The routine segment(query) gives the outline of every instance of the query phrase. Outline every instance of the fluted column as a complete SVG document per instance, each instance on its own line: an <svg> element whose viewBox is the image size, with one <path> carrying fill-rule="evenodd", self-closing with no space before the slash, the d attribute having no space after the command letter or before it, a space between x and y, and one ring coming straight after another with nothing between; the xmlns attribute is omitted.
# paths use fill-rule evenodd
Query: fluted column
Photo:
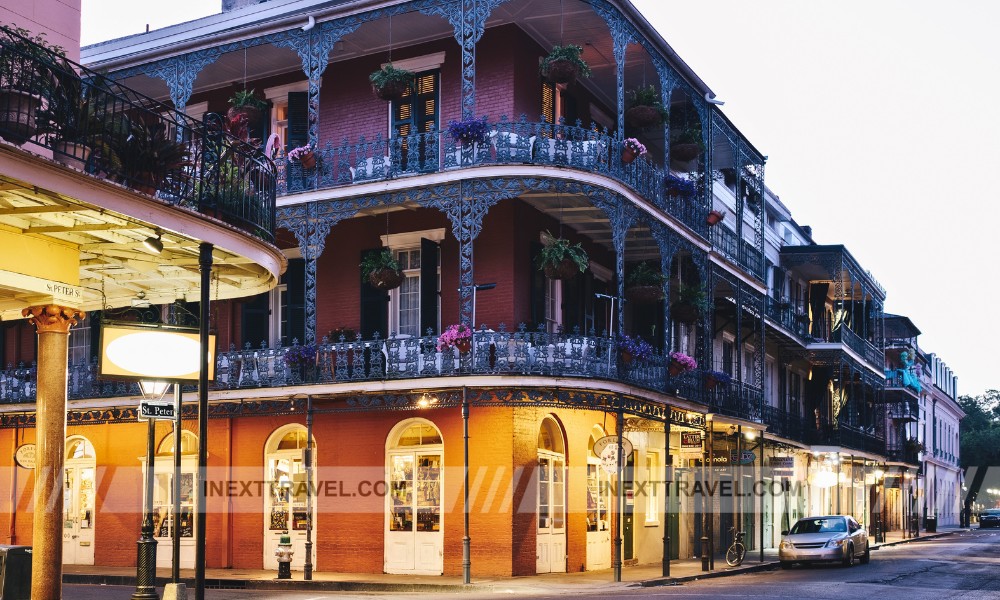
<svg viewBox="0 0 1000 600"><path fill-rule="evenodd" d="M61 600L61 590L65 437L66 421L68 342L69 329L86 315L82 311L57 305L27 307L21 312L36 328L38 340L36 404L36 460L33 504L33 563L31 597L35 600Z"/></svg>

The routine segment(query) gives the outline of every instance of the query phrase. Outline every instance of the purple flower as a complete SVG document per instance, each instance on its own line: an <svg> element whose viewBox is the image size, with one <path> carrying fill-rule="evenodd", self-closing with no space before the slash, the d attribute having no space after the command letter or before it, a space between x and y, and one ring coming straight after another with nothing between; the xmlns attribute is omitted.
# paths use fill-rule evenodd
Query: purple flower
<svg viewBox="0 0 1000 600"><path fill-rule="evenodd" d="M670 360L680 365L684 372L693 370L697 368L697 363L695 359L681 352L671 352L669 355Z"/></svg>

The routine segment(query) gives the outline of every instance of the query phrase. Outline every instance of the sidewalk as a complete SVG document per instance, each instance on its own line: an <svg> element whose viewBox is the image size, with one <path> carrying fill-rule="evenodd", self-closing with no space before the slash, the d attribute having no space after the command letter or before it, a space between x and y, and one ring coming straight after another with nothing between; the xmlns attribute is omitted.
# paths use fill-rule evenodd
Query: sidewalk
<svg viewBox="0 0 1000 600"><path fill-rule="evenodd" d="M522 577L475 577L475 562L472 566L472 585L463 585L460 575L434 576L314 572L312 581L303 581L301 571L292 571L292 580L277 580L275 571L239 569L206 569L206 589L296 590L371 592L435 592L490 591L514 593L537 592L541 587L550 592L581 592L589 590L622 587L674 585L682 582L777 569L777 549L765 549L762 562L758 550L749 551L742 565L728 568L723 558L717 556L713 571L703 572L700 559L673 560L670 564L670 577L663 577L661 563L622 567L622 582L613 582L613 570L550 574ZM68 565L63 567L63 583L79 584L135 586L135 567L111 567ZM943 528L938 532L904 539L901 531L887 533L885 542L871 545L873 550L905 543L928 540L967 530L962 528ZM170 581L170 569L160 568L157 572L157 587L161 587ZM194 584L194 570L181 569L181 580L191 589Z"/></svg>

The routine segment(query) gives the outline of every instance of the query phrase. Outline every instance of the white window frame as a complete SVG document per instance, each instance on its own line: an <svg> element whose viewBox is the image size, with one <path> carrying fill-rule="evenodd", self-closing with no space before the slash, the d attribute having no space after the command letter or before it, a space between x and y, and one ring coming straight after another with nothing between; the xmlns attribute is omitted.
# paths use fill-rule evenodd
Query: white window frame
<svg viewBox="0 0 1000 600"><path fill-rule="evenodd" d="M421 248L421 239L427 239L438 244L445 238L446 232L444 228L385 235L379 237L383 246L393 252L412 250ZM399 332L400 286L390 291L389 314L389 330ZM437 287L440 296L441 267L440 262L436 256L438 278ZM440 302L438 302L438 313L436 317L438 331L441 331ZM404 271L404 277L412 277L415 275L409 275ZM425 257L421 256L421 264ZM419 271L415 276L419 279ZM424 335L421 330L418 335Z"/></svg>
<svg viewBox="0 0 1000 600"><path fill-rule="evenodd" d="M546 332L555 333L559 331L562 325L563 320L562 307L562 280L546 278L545 293L545 314Z"/></svg>
<svg viewBox="0 0 1000 600"><path fill-rule="evenodd" d="M280 153L284 154L287 143L287 111L286 114L286 119L280 120L277 118L280 106L287 110L289 93L298 92L308 92L308 86L309 82L307 80L284 85L264 89L265 98L272 103L270 115L270 130L272 134L277 133L280 139Z"/></svg>
<svg viewBox="0 0 1000 600"><path fill-rule="evenodd" d="M648 527L660 526L660 507L658 491L659 486L658 481L659 474L662 473L660 458L660 452L653 450L646 450L645 457L646 495L646 505L644 525Z"/></svg>

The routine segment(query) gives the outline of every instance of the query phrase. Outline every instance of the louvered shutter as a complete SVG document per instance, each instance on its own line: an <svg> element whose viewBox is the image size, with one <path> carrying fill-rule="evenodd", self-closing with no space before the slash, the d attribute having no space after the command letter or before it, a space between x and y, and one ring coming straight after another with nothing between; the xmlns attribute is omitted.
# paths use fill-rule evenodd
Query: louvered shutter
<svg viewBox="0 0 1000 600"><path fill-rule="evenodd" d="M439 251L439 244L427 239L421 238L420 324L420 335L424 335L430 329L435 332L439 331L438 320L439 290L438 279Z"/></svg>
<svg viewBox="0 0 1000 600"><path fill-rule="evenodd" d="M251 298L242 304L241 317L241 345L250 344L252 348L259 348L262 342L269 341L270 299L270 292L265 292Z"/></svg>
<svg viewBox="0 0 1000 600"><path fill-rule="evenodd" d="M418 74L415 79L414 89L406 93L400 100L393 103L391 128L396 136L402 138L400 162L402 170L411 170L423 167L425 162L425 140L421 139L418 147L412 150L417 153L415 157L410 158L411 144L406 138L413 134L425 133L438 128L438 88L439 72L435 70Z"/></svg>
<svg viewBox="0 0 1000 600"><path fill-rule="evenodd" d="M360 284L360 333L364 339L371 339L376 331L384 338L388 334L388 316L389 296L387 292L378 290L371 286L367 279L362 278ZM383 248L376 248L362 251L361 256L362 261L368 253L381 252Z"/></svg>
<svg viewBox="0 0 1000 600"><path fill-rule="evenodd" d="M308 127L308 92L289 92L288 97L287 124L287 143L286 152L297 147L307 144L309 140Z"/></svg>
<svg viewBox="0 0 1000 600"><path fill-rule="evenodd" d="M304 344L306 327L305 320L305 259L289 259L287 268L284 278L286 284L287 302L287 315L288 331L282 331L282 345L291 345L296 338L300 344Z"/></svg>

